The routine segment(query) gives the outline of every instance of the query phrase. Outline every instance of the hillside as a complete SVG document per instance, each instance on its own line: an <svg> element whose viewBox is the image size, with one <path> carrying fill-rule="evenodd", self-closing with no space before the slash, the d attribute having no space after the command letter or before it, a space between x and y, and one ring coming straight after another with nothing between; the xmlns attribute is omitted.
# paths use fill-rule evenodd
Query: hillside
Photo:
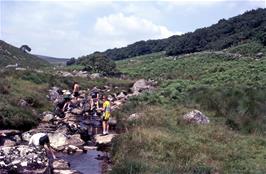
<svg viewBox="0 0 266 174"><path fill-rule="evenodd" d="M66 58L59 58L47 56L39 55L34 55L37 56L39 58L44 60L50 63L50 64L59 65L66 65L66 62L70 59Z"/></svg>
<svg viewBox="0 0 266 174"><path fill-rule="evenodd" d="M195 31L184 34L180 36L173 36L166 39L155 40L141 41L132 44L125 47L106 50L103 54L110 58L114 60L119 60L128 58L157 52L166 51L167 55L180 55L180 54L197 52L207 50L221 50L237 44L243 42L251 40L256 40L266 44L265 37L266 39L266 9L259 9L255 10L249 11L241 15L231 18L227 20L221 19L218 23L211 26L195 30Z"/></svg>
<svg viewBox="0 0 266 174"><path fill-rule="evenodd" d="M40 121L39 114L45 111L52 111L52 103L48 101L46 97L48 90L55 86L65 89L70 89L74 81L78 82L83 90L91 89L96 86L100 89L106 89L107 94L117 95L121 90L128 91L134 81L141 78L150 79L155 79L155 89L148 92L143 91L140 95L128 97L117 110L112 110L112 117L117 119L116 131L120 134L113 139L110 154L113 169L107 172L112 174L139 173L154 174L152 173L170 174L183 173L187 174L210 173L266 173L265 161L266 149L266 120L265 115L266 95L265 91L266 81L266 47L257 42L249 42L225 49L221 51L207 51L177 56L168 56L163 52L145 55L124 60L116 61L117 69L126 75L122 78L107 78L91 79L79 77L66 77L58 76L52 68L47 72L25 71L0 71L0 124L2 129L11 129L28 130L36 126ZM210 123L202 125L190 124L184 121L183 115L195 109L199 110L210 119ZM258 60L256 56L259 51L264 54ZM133 119L129 119L131 114L140 115Z"/></svg>
<svg viewBox="0 0 266 174"><path fill-rule="evenodd" d="M265 114L266 96L265 92L266 80L266 55L257 60L252 58L258 51L265 53L266 47L254 42L239 45L225 50L214 52L207 51L179 56L166 56L164 52L141 56L115 62L119 70L132 78L155 79L158 83L156 90L137 97L131 98L121 111L113 113L118 119L118 123L126 132L115 140L112 150L114 165L112 174L133 173L183 173L188 174L195 173L266 173L265 163L266 146L266 121ZM210 119L210 123L205 125L189 124L183 119L183 115L195 109L199 110ZM128 120L130 114L140 115L138 119Z"/></svg>
<svg viewBox="0 0 266 174"><path fill-rule="evenodd" d="M19 67L27 68L25 67L33 68L37 68L47 66L50 64L47 61L40 59L37 57L33 55L26 53L22 51L18 48L11 45L1 40L0 41L0 67L5 67L6 65L15 64L17 63Z"/></svg>

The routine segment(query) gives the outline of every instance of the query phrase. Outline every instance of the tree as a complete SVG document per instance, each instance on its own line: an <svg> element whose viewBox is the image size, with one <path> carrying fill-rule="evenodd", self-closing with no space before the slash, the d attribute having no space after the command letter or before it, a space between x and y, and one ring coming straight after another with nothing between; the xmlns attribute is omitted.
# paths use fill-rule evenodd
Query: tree
<svg viewBox="0 0 266 174"><path fill-rule="evenodd" d="M73 57L67 61L66 64L68 66L72 65L76 63L76 59Z"/></svg>
<svg viewBox="0 0 266 174"><path fill-rule="evenodd" d="M84 70L94 73L100 73L108 75L111 75L117 72L116 67L116 65L113 60L112 60L108 58L104 55L102 53L96 52L97 53L93 53L92 55L80 57L77 61L77 64L81 64L85 66Z"/></svg>
<svg viewBox="0 0 266 174"><path fill-rule="evenodd" d="M31 51L31 48L27 45L23 45L20 47L20 51L21 50L26 53Z"/></svg>

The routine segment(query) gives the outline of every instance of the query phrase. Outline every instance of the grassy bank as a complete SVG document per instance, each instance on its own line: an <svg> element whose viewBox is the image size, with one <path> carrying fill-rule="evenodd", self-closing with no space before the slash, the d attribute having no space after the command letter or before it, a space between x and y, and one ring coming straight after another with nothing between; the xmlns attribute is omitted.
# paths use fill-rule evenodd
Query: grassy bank
<svg viewBox="0 0 266 174"><path fill-rule="evenodd" d="M71 89L73 82L76 81L80 83L81 89L86 90L91 89L95 86L102 88L106 85L110 86L113 90L110 92L117 92L122 89L127 90L132 85L132 81L128 80L121 80L113 78L106 78L91 80L86 78L76 77L61 77L53 74L53 71L47 71L50 73L40 73L33 71L5 71L0 73L0 83L0 121L1 129L14 129L27 130L37 125L40 119L39 116L43 111L48 111L53 109L52 104L48 101L47 97L48 91L51 87L56 86L62 89ZM30 105L23 107L19 106L19 102L22 98L24 100Z"/></svg>
<svg viewBox="0 0 266 174"><path fill-rule="evenodd" d="M131 173L212 173L218 172L221 173L266 173L265 163L266 147L266 141L263 137L254 135L244 135L231 130L222 124L220 124L220 120L215 117L209 112L204 113L209 116L211 120L211 124L202 126L198 125L187 125L182 120L182 115L192 109L181 106L177 106L173 108L155 105L150 105L143 108L138 108L135 110L143 112L143 117L136 121L128 122L122 119L127 131L117 138L114 142L113 153L114 167L112 173L120 174ZM125 117L128 115L128 111L123 111L118 114Z"/></svg>
<svg viewBox="0 0 266 174"><path fill-rule="evenodd" d="M113 153L114 165L113 173L233 173L265 173L266 153L266 121L265 116L266 96L265 92L266 78L266 59L257 60L253 59L258 49L249 54L242 52L247 49L253 50L259 47L259 51L265 50L264 46L252 43L228 49L222 53L201 53L182 56L177 58L171 57L165 57L163 53L148 55L117 62L120 71L125 73L132 78L150 78L159 81L156 91L134 98L119 112L114 114L119 120L119 128L126 131L114 141ZM205 126L187 125L182 120L182 114L197 108L210 118L211 123ZM126 119L129 115L136 112L143 113L143 117L139 120L130 122ZM240 53L244 56L239 59L226 52Z"/></svg>

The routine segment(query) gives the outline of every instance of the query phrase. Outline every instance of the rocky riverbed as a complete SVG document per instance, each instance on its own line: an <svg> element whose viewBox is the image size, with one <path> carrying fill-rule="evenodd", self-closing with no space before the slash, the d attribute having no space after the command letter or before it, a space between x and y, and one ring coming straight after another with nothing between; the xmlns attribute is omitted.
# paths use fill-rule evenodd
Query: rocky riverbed
<svg viewBox="0 0 266 174"><path fill-rule="evenodd" d="M117 135L115 132L116 122L115 118L110 119L110 125L113 132L106 136L100 136L101 132L101 120L99 116L100 114L91 111L90 102L90 93L93 91L102 94L110 93L112 87L106 86L102 89L95 87L92 89L84 90L80 91L80 96L76 99L71 99L72 107L63 113L60 113L60 109L56 109L59 104L64 98L64 94L69 93L69 90L61 90L56 87L52 88L47 96L50 101L54 104L55 109L52 111L48 111L41 114L42 120L37 127L26 132L22 132L15 130L1 130L0 145L0 156L1 160L0 165L0 173L52 173L85 173L86 170L78 171L76 166L83 166L78 164L79 159L82 165L94 165L90 157L96 154L93 160L101 160L107 163L110 161L108 154L99 152L97 153L97 149L110 146L113 137ZM144 91L153 89L154 82L141 79L136 82L131 89L131 92L126 91L122 91L108 95L108 98L111 102L112 110L118 109L127 101L129 97L138 95ZM39 149L28 145L28 141L32 135L41 132L48 133L52 147L54 147L57 151L58 160L51 160L50 155L46 153L44 149ZM73 169L69 162L70 161L75 161L72 165L77 169ZM88 171L88 173L98 173L96 172ZM97 167L96 171L102 170ZM103 165L96 165L101 167Z"/></svg>

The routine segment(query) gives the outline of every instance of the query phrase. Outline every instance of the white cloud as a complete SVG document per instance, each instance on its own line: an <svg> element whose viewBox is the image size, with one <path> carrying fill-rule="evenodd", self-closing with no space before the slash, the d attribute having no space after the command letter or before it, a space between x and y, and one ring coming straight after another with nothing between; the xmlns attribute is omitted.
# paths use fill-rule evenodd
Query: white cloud
<svg viewBox="0 0 266 174"><path fill-rule="evenodd" d="M158 25L157 25L150 21L146 19L141 18L131 15L132 16L127 16L122 13L118 13L116 14L110 14L112 15L102 17L97 19L94 29L95 33L103 39L116 40L116 44L114 46L118 47L123 46L124 46L125 42L124 40L126 39L127 44L140 40L155 39L165 38L171 36L175 34L182 34L179 32L174 32L169 30L166 26ZM121 40L118 43L117 40Z"/></svg>
<svg viewBox="0 0 266 174"><path fill-rule="evenodd" d="M201 10L205 10L209 14L214 14L214 11L224 11L226 16L227 10L219 7L219 4L207 9L206 5L214 5L214 2L228 1L226 4L232 1L227 0L202 0L204 1L190 0L186 1L172 0L167 1L163 0L156 1L152 0L137 0L125 1L119 0L115 1L111 0L101 0L97 1L85 0L7 0L1 1L1 12L0 38L17 46L24 44L28 44L32 47L33 53L62 57L81 56L96 51L103 51L109 48L120 47L142 40L165 38L175 34L182 34L178 30L183 32L190 31L199 27L199 22L204 26L210 25L205 20L216 22L216 18L209 18L205 16L206 19L199 17L203 16ZM264 0L240 0L243 1L249 1L249 5L241 7L244 9L250 9L256 6L263 6ZM240 10L241 8L237 6L232 6L233 10ZM244 3L235 3L239 6ZM239 0L232 0L233 3Z"/></svg>

